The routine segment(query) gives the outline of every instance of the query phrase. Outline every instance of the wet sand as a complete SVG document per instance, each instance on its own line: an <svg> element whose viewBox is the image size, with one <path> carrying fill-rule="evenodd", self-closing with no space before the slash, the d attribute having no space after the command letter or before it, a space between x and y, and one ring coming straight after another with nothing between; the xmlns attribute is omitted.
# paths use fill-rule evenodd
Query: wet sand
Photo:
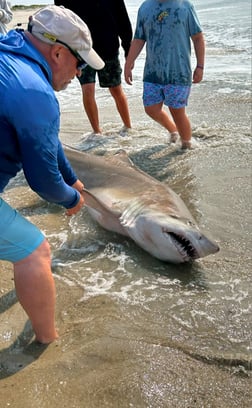
<svg viewBox="0 0 252 408"><path fill-rule="evenodd" d="M118 407L147 408L218 408L251 407L252 398L251 377L250 372L245 372L242 367L223 367L220 363L211 361L200 361L196 356L192 356L174 347L172 343L160 343L157 338L149 338L147 325L145 333L129 321L129 317L118 313L114 300L102 295L87 299L85 302L79 302L83 290L77 286L71 287L56 279L57 295L57 303L56 318L60 335L60 339L47 347L39 346L32 342L33 334L26 316L16 299L14 290L12 266L5 262L0 262L1 278L0 311L1 315L0 330L0 393L1 407L26 408L52 408L60 407L83 408ZM15 11L13 25L17 22L26 22L32 10ZM63 128L80 119L78 112L73 117L69 115L63 116ZM31 198L36 204L36 197L31 194Z"/></svg>
<svg viewBox="0 0 252 408"><path fill-rule="evenodd" d="M9 331L10 341L0 338L0 380L1 406L17 408L44 407L98 408L103 407L161 407L177 408L192 407L214 407L219 408L250 407L252 398L251 387L251 377L240 368L232 369L200 361L168 345L156 343L154 338L150 344L136 327L132 326L131 332L123 330L130 325L123 316L117 314L112 300L101 296L90 299L83 304L77 303L80 296L77 288L69 288L57 281L57 319L60 335L60 339L47 347L39 346L31 342L32 332L26 317L19 304L14 301L12 270L8 264L1 262L1 309L2 316L0 328L1 333ZM121 334L118 338L113 336L114 325L121 328Z"/></svg>

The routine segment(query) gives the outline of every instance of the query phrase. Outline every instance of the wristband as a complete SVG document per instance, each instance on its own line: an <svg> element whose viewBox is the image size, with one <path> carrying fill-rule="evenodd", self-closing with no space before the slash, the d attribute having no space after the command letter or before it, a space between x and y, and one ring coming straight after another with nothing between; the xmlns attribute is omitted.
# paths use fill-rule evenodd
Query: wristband
<svg viewBox="0 0 252 408"><path fill-rule="evenodd" d="M204 66L202 65L197 64L196 68L198 68L203 70L204 68Z"/></svg>

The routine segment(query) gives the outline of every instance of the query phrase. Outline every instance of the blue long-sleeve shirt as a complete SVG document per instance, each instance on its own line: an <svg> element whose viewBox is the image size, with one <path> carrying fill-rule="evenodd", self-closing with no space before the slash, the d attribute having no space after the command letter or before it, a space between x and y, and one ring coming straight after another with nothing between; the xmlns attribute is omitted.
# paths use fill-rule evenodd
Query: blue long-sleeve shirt
<svg viewBox="0 0 252 408"><path fill-rule="evenodd" d="M4 190L10 179L23 169L27 182L34 191L47 201L56 203L68 208L74 207L78 202L80 197L78 192L71 187L78 180L65 155L59 137L59 129L60 117L59 104L52 87L52 76L51 69L41 53L34 47L21 31L12 30L5 36L0 35L0 193Z"/></svg>

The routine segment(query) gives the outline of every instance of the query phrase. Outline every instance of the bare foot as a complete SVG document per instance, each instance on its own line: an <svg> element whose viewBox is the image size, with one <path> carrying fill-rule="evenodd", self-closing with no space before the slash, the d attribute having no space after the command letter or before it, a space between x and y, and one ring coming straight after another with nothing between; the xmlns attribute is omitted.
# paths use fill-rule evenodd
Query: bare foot
<svg viewBox="0 0 252 408"><path fill-rule="evenodd" d="M178 132L174 131L176 132L172 132L170 135L170 143L176 143L177 139L178 141L179 136Z"/></svg>
<svg viewBox="0 0 252 408"><path fill-rule="evenodd" d="M36 336L35 340L37 343L44 344L44 345L49 344L58 339L59 337L58 333L57 332L56 330L54 334L54 335L50 337L46 337L42 336L43 337L39 338Z"/></svg>
<svg viewBox="0 0 252 408"><path fill-rule="evenodd" d="M102 129L100 128L96 129L95 131L94 128L92 133L96 135L98 135L102 134Z"/></svg>
<svg viewBox="0 0 252 408"><path fill-rule="evenodd" d="M181 144L181 149L185 150L187 149L191 149L192 147L191 141L183 141L182 139Z"/></svg>

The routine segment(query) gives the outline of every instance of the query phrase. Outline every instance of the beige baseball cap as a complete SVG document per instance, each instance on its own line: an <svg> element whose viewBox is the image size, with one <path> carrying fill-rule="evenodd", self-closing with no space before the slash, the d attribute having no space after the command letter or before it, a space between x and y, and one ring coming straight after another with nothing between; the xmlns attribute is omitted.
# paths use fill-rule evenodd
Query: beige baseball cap
<svg viewBox="0 0 252 408"><path fill-rule="evenodd" d="M90 32L87 26L80 17L70 10L61 6L49 5L38 10L29 20L28 29L34 36L42 41L50 44L59 43L63 44L73 52L77 59L81 60L81 59L93 68L99 70L105 66L104 62L94 50L92 47L92 40Z"/></svg>

